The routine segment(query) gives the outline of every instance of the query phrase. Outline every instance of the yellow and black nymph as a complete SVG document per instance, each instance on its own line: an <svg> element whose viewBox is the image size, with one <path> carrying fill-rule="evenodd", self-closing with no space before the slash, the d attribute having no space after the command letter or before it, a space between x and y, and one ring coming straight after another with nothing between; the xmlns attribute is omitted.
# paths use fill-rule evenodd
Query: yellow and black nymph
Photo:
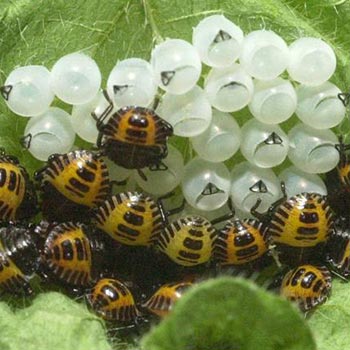
<svg viewBox="0 0 350 350"><path fill-rule="evenodd" d="M35 179L38 183L41 191L42 211L44 218L50 221L85 221L89 216L89 211L93 208L99 205L106 199L110 192L110 185L108 169L102 157L97 153L85 150L78 150L63 154L55 154L50 156L46 165L35 173Z"/></svg>

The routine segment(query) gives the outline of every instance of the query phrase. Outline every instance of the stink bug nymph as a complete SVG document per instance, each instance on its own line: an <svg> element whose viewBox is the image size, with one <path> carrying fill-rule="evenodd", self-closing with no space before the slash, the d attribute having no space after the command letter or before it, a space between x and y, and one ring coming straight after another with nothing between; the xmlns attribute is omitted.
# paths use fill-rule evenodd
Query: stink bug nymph
<svg viewBox="0 0 350 350"><path fill-rule="evenodd" d="M49 233L44 243L41 256L41 271L43 275L59 282L62 284L79 288L84 287L88 287L100 274L103 267L102 262L102 256L108 255L107 249L104 242L96 237L88 226L83 224L69 222L60 224L53 227Z"/></svg>
<svg viewBox="0 0 350 350"><path fill-rule="evenodd" d="M335 228L334 232L330 237L327 243L326 252L326 260L330 265L332 270L341 275L342 277L349 278L350 274L350 229L348 225L348 218L338 218L335 222Z"/></svg>
<svg viewBox="0 0 350 350"><path fill-rule="evenodd" d="M170 313L174 305L193 284L189 282L179 282L177 283L169 283L161 286L147 301L142 304L142 307L148 311L160 317L164 317Z"/></svg>
<svg viewBox="0 0 350 350"><path fill-rule="evenodd" d="M255 261L265 255L269 249L269 245L267 233L267 227L261 222L255 219L237 219L228 222L224 228L219 233L215 243L215 248L214 255L219 265L228 265L241 266Z"/></svg>
<svg viewBox="0 0 350 350"><path fill-rule="evenodd" d="M339 143L335 146L339 153L340 158L337 167L328 173L326 177L326 182L328 193L328 198L331 206L334 211L337 215L347 219L347 224L350 225L350 161L348 152L350 149L350 144L344 144L342 136L339 136Z"/></svg>
<svg viewBox="0 0 350 350"><path fill-rule="evenodd" d="M106 198L110 191L110 184L108 170L106 164L100 156L92 152L84 150L79 150L64 154L55 154L50 156L46 166L35 173L35 179L39 182L42 193L42 211L45 218L51 221L59 221L84 220L90 209L101 204Z"/></svg>
<svg viewBox="0 0 350 350"><path fill-rule="evenodd" d="M304 262L317 262L323 254L324 248L327 241L334 228L334 222L331 209L326 196L315 193L301 193L287 199L286 195L270 208L268 214L261 214L256 211L257 205L254 206L251 211L253 215L264 221L268 228L267 232L275 243L280 254L280 261L293 265Z"/></svg>
<svg viewBox="0 0 350 350"><path fill-rule="evenodd" d="M178 219L171 223L166 225L165 229L160 233L156 242L157 248L166 255L171 260L180 266L191 267L203 264L209 262L213 255L215 241L217 237L217 231L214 226L216 224L232 217L235 213L229 213L210 222L205 218L201 216L185 216Z"/></svg>
<svg viewBox="0 0 350 350"><path fill-rule="evenodd" d="M3 149L0 149L0 220L16 220L27 219L33 216L37 213L37 199L34 187L25 168L20 165L17 158L9 155L6 155Z"/></svg>
<svg viewBox="0 0 350 350"><path fill-rule="evenodd" d="M96 226L117 241L123 244L128 245L147 246L151 244L154 237L162 228L162 220L160 211L155 201L142 193L134 192L122 192L107 199L102 205L95 209L94 214L94 219Z"/></svg>
<svg viewBox="0 0 350 350"><path fill-rule="evenodd" d="M302 311L308 311L320 304L324 302L330 293L331 289L331 276L329 271L324 267L318 267L311 265L301 265L290 271L283 278L281 286L280 293L287 298L287 299L297 303L299 307Z"/></svg>
<svg viewBox="0 0 350 350"><path fill-rule="evenodd" d="M106 123L104 123L105 119L110 115L114 105L105 91L105 97L110 105L102 114L98 119L94 113L93 115L97 122L97 128L99 132L97 140L97 146L101 152L118 165L128 169L140 169L145 167L149 167L153 170L161 169L162 161L167 155L167 140L173 133L173 129L171 125L161 118L152 110L148 108L133 106L124 107L112 114ZM140 171L140 175L144 178L144 174Z"/></svg>
<svg viewBox="0 0 350 350"><path fill-rule="evenodd" d="M165 212L162 205L162 200L172 195L172 193L159 197L157 201L148 196L143 193L135 192L122 192L106 199L103 204L94 210L94 216L93 220L97 227L109 235L115 240L125 245L134 246L150 246L157 238L160 231L164 228L166 217L174 214L182 210L184 203L179 207Z"/></svg>
<svg viewBox="0 0 350 350"><path fill-rule="evenodd" d="M136 306L134 298L128 287L122 282L118 280L110 278L102 278L94 285L90 293L87 294L87 300L93 311L99 316L108 321L113 321L127 323L133 323L140 314Z"/></svg>
<svg viewBox="0 0 350 350"><path fill-rule="evenodd" d="M31 230L31 226L21 226L17 224L9 223L7 226L0 229L0 287L6 291L13 294L22 293L29 295L33 292L29 282L30 279L37 270L39 265L39 255L34 237Z"/></svg>

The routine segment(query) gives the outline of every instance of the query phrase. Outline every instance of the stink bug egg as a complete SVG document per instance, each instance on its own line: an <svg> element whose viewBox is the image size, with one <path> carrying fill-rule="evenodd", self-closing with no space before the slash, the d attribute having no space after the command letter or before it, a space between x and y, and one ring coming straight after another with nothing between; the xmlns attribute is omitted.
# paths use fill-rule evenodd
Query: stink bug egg
<svg viewBox="0 0 350 350"><path fill-rule="evenodd" d="M294 166L290 166L282 171L278 176L280 180L284 182L287 195L290 197L300 193L307 192L312 193L312 192L321 194L322 195L327 195L327 190L326 186L321 177L315 174L310 174L303 171Z"/></svg>
<svg viewBox="0 0 350 350"><path fill-rule="evenodd" d="M262 123L254 119L251 119L242 126L242 140L240 148L243 155L248 161L259 167L268 168L276 166L282 163L287 156L289 147L288 137L278 125L271 125Z"/></svg>
<svg viewBox="0 0 350 350"><path fill-rule="evenodd" d="M290 145L288 156L289 158L295 166L308 173L324 173L329 171L336 167L339 161L339 154L335 147L338 141L337 136L332 131L327 129L323 130L318 130L304 124L299 123L290 130L288 134Z"/></svg>
<svg viewBox="0 0 350 350"><path fill-rule="evenodd" d="M96 121L91 114L94 113L97 117L101 115L106 109L108 107L108 103L103 94L101 90L93 100L85 104L73 105L71 119L73 129L82 139L91 143L95 143L98 136L98 130L96 126Z"/></svg>
<svg viewBox="0 0 350 350"><path fill-rule="evenodd" d="M230 114L221 112L214 109L210 126L201 134L190 139L194 149L200 157L206 160L214 162L221 162L227 160L235 154L239 148L241 141L241 132L238 124L234 118Z"/></svg>
<svg viewBox="0 0 350 350"><path fill-rule="evenodd" d="M82 104L91 101L97 94L101 84L101 73L95 61L84 53L73 53L62 57L54 64L51 73L51 87L58 98L67 103L72 104Z"/></svg>
<svg viewBox="0 0 350 350"><path fill-rule="evenodd" d="M223 67L231 65L239 56L241 49L241 44L243 40L243 32L239 27L222 15L214 15L205 18L199 22L197 26L193 30L193 34L192 38L193 44L197 50L203 62L208 65L214 67Z"/></svg>
<svg viewBox="0 0 350 350"><path fill-rule="evenodd" d="M45 112L49 107L54 98L54 94L50 87L50 73L46 67L42 66L23 66L12 71L7 78L4 85L0 88L0 92L11 110L18 115L30 117L39 115Z"/></svg>
<svg viewBox="0 0 350 350"><path fill-rule="evenodd" d="M168 144L168 153L167 157L163 159L162 164L159 168L153 171L146 168L142 170L147 179L147 181L138 174L135 174L136 181L139 186L145 191L151 194L156 195L164 195L174 190L180 183L183 177L184 171L184 162L182 154L174 147Z"/></svg>
<svg viewBox="0 0 350 350"><path fill-rule="evenodd" d="M155 76L161 89L173 94L184 94L193 88L199 79L201 72L201 62L198 54L195 48L189 43L180 39L167 39L167 40L158 45L152 50L151 59L151 63L153 67Z"/></svg>
<svg viewBox="0 0 350 350"><path fill-rule="evenodd" d="M224 112L232 112L237 111L245 107L250 101L252 97L254 88L252 79L243 69L239 64L235 63L230 66L225 68L213 68L205 79L204 86L205 91L213 107Z"/></svg>
<svg viewBox="0 0 350 350"><path fill-rule="evenodd" d="M301 85L297 88L298 102L296 113L300 120L306 124L316 129L324 129L331 128L341 123L345 115L346 109L342 102L337 96L341 92L339 88L328 81L318 86L311 86Z"/></svg>
<svg viewBox="0 0 350 350"><path fill-rule="evenodd" d="M231 196L234 206L246 214L250 214L251 209L259 198L262 200L260 205L263 211L267 210L271 204L281 197L280 183L277 177L271 169L267 169L259 168L247 162L242 162L234 167L231 173Z"/></svg>
<svg viewBox="0 0 350 350"><path fill-rule="evenodd" d="M250 33L244 38L242 46L242 52L240 58L240 62L246 71L253 77L262 80L269 80L274 79L284 71L287 67L289 59L289 52L288 47L284 40L278 35L275 32L266 30L258 30Z"/></svg>
<svg viewBox="0 0 350 350"><path fill-rule="evenodd" d="M182 190L185 198L188 203L195 208L202 210L209 211L220 208L228 201L230 185L230 173L224 163L212 163L199 158L195 158L186 164L184 176L182 182Z"/></svg>
<svg viewBox="0 0 350 350"><path fill-rule="evenodd" d="M112 183L124 185L133 174L133 170L122 167L117 165L112 161L107 158L106 157L105 162L106 164L109 172Z"/></svg>
<svg viewBox="0 0 350 350"><path fill-rule="evenodd" d="M174 129L174 134L183 137L192 137L201 134L208 128L212 118L212 112L210 104L205 94L201 88L196 85L193 89L182 95L175 95L167 92L163 97L157 111L161 117L172 125Z"/></svg>
<svg viewBox="0 0 350 350"><path fill-rule="evenodd" d="M44 161L52 154L57 153L66 153L72 148L75 138L75 134L72 127L70 115L62 109L55 107L51 107L47 112L39 116L30 119L26 126L22 140L23 144L35 158Z"/></svg>
<svg viewBox="0 0 350 350"><path fill-rule="evenodd" d="M154 99L157 91L157 83L156 83L152 67L147 61L137 58L130 58L118 62L109 75L107 82L107 89L109 96L114 97L115 104L120 107L133 105L145 107L149 106Z"/></svg>
<svg viewBox="0 0 350 350"><path fill-rule="evenodd" d="M290 118L297 108L297 96L293 85L287 80L278 77L278 78L269 81L255 80L254 83L254 93L251 101L248 106L250 111L258 121L268 124L278 124Z"/></svg>
<svg viewBox="0 0 350 350"><path fill-rule="evenodd" d="M303 84L315 86L323 83L329 79L333 74L336 68L336 57L332 48L321 39L309 37L305 37L295 40L289 47L290 54L289 65L287 69L291 78Z"/></svg>

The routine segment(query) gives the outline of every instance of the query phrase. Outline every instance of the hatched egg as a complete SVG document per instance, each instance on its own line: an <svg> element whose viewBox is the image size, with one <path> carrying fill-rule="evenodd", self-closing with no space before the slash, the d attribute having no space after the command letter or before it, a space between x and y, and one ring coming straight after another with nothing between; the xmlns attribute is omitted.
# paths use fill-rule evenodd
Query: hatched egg
<svg viewBox="0 0 350 350"><path fill-rule="evenodd" d="M113 185L113 182L119 183L123 183L133 177L134 171L133 169L127 169L123 167L119 166L112 161L105 157L104 160L107 166L109 174L109 177ZM130 189L129 187L128 185L128 189Z"/></svg>
<svg viewBox="0 0 350 350"><path fill-rule="evenodd" d="M290 145L288 156L292 163L297 167L305 172L314 174L327 172L335 168L339 161L339 153L334 146L338 143L338 138L330 129L318 130L302 123L299 123L290 130L288 134Z"/></svg>
<svg viewBox="0 0 350 350"><path fill-rule="evenodd" d="M291 78L302 84L316 86L325 82L334 74L336 67L336 57L334 51L327 43L320 39L311 37L303 37L294 41L289 47L290 55L289 64L287 70Z"/></svg>
<svg viewBox="0 0 350 350"><path fill-rule="evenodd" d="M72 148L75 138L75 133L72 127L70 115L62 109L55 107L51 107L48 111L41 115L30 119L27 124L24 132L24 136L22 140L26 147L33 156L38 159L44 161L52 154L63 154L69 152Z"/></svg>
<svg viewBox="0 0 350 350"><path fill-rule="evenodd" d="M1 94L10 110L21 116L30 117L39 115L47 111L54 98L54 94L50 87L50 73L46 67L38 65L32 65L28 66L24 66L14 69L7 78L4 85L0 89Z"/></svg>
<svg viewBox="0 0 350 350"><path fill-rule="evenodd" d="M99 91L101 83L101 74L99 68L94 60L85 54L77 52L62 56L53 66L51 72L51 87L58 98L67 103L72 104L83 104L92 100Z"/></svg>
<svg viewBox="0 0 350 350"><path fill-rule="evenodd" d="M224 163L215 163L206 161L200 158L196 157L186 164L184 175L182 181L182 191L186 201L193 207L205 211L209 211L217 209L225 205L229 198L230 182L230 173Z"/></svg>
<svg viewBox="0 0 350 350"><path fill-rule="evenodd" d="M241 46L243 39L243 32L240 27L239 27L222 15L214 15L202 19L193 30L192 41L200 56L202 61L206 64L213 67L223 67L228 66L238 59L241 51Z"/></svg>
<svg viewBox="0 0 350 350"><path fill-rule="evenodd" d="M229 114L214 109L211 123L205 131L199 135L191 138L191 142L196 153L203 159L213 162L222 162L230 158L238 151L241 140L241 132L239 126L234 117Z"/></svg>
<svg viewBox="0 0 350 350"><path fill-rule="evenodd" d="M184 94L194 87L200 77L201 71L201 62L198 54L195 48L188 42L180 39L167 39L152 50L151 57L151 64L154 70L155 77L161 89L173 94Z"/></svg>
<svg viewBox="0 0 350 350"><path fill-rule="evenodd" d="M287 67L289 59L289 50L287 45L283 39L273 31L267 30L257 30L246 35L243 41L240 59L241 64L248 74L257 79L264 80L270 80L274 79L282 73Z"/></svg>
<svg viewBox="0 0 350 350"><path fill-rule="evenodd" d="M169 93L164 94L156 111L159 116L171 124L174 130L174 134L183 137L192 137L201 134L209 127L212 117L212 110L209 102L205 94L201 88L196 85L193 89L182 95L176 95Z"/></svg>
<svg viewBox="0 0 350 350"><path fill-rule="evenodd" d="M289 141L287 136L281 128L277 125L262 123L254 119L249 119L243 126L241 130L242 134L242 141L240 147L243 156L250 162L258 167L269 168L276 166L282 163L287 156L289 147Z"/></svg>
<svg viewBox="0 0 350 350"><path fill-rule="evenodd" d="M268 124L278 124L290 118L297 108L297 95L293 86L290 82L279 77L275 79L266 81L262 80L254 80L254 93L251 101L248 106L250 111L255 118L261 122Z"/></svg>
<svg viewBox="0 0 350 350"><path fill-rule="evenodd" d="M259 206L259 212L266 212L271 205L273 203L282 196L280 183L277 177L271 169L260 168L246 161L243 162L233 167L231 174L231 183L230 194L235 208L239 209L241 213L250 214L250 210L256 203L259 198L262 201Z"/></svg>
<svg viewBox="0 0 350 350"><path fill-rule="evenodd" d="M93 100L85 104L73 105L71 119L73 130L84 140L91 143L95 143L99 132L96 126L97 121L92 117L92 112L98 117L105 111L108 106L108 102L105 98L102 91L100 91ZM112 115L112 113L109 114Z"/></svg>
<svg viewBox="0 0 350 350"><path fill-rule="evenodd" d="M109 75L107 82L107 89L109 96L114 97L115 104L120 107L128 106L132 105L146 107L150 105L156 96L157 88L157 82L155 81L153 69L149 62L139 58L130 58L118 62Z"/></svg>
<svg viewBox="0 0 350 350"><path fill-rule="evenodd" d="M153 170L149 168L146 168L142 170L144 174L147 181L143 178L142 179L138 173L135 174L135 178L138 185L145 191L151 194L161 196L159 195L164 195L174 190L180 183L183 177L184 171L184 160L182 154L173 146L169 144L168 147L168 154L166 158L162 160L159 169Z"/></svg>
<svg viewBox="0 0 350 350"><path fill-rule="evenodd" d="M319 175L314 174L310 174L303 171L294 166L290 166L282 171L278 176L279 179L284 182L286 191L288 198L304 192L313 193L318 193L322 195L327 195L327 189L325 184Z"/></svg>
<svg viewBox="0 0 350 350"><path fill-rule="evenodd" d="M212 106L217 109L224 112L232 112L237 111L245 107L251 100L254 88L252 79L243 69L239 64L235 63L230 66L225 68L212 68L206 78L204 84L204 89Z"/></svg>
<svg viewBox="0 0 350 350"><path fill-rule="evenodd" d="M301 85L297 88L298 104L296 111L296 113L300 120L306 124L316 129L328 129L340 124L344 117L345 117L346 109L342 102L338 97L338 94L342 92L337 86L327 81L319 86L313 86Z"/></svg>

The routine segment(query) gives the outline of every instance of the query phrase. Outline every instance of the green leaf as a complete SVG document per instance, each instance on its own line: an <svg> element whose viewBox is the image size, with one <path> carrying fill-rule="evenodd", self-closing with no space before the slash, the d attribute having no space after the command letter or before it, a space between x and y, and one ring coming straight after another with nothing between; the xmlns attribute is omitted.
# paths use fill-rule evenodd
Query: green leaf
<svg viewBox="0 0 350 350"><path fill-rule="evenodd" d="M350 335L349 331L350 325L350 301L349 284L338 280L333 281L332 295L326 303L315 310L308 322L315 336L316 342L319 350L327 350L331 349L336 350L348 349L350 342Z"/></svg>
<svg viewBox="0 0 350 350"><path fill-rule="evenodd" d="M103 323L98 317L91 314L84 305L79 304L67 297L59 293L52 292L38 295L31 306L12 312L6 303L0 303L0 347L4 350L44 350L48 349L65 350L84 350L88 349L105 350L111 350L111 346L106 339Z"/></svg>
<svg viewBox="0 0 350 350"><path fill-rule="evenodd" d="M337 72L332 79L343 90L349 89L350 73L348 67L350 56L350 2L343 0L175 0L77 0L73 1L61 0L16 0L12 1L0 0L0 84L4 82L7 76L15 66L30 64L43 64L50 68L57 59L66 54L81 50L91 55L99 63L105 83L109 72L115 64L117 60L135 56L148 59L155 40L168 37L191 40L192 29L200 19L212 14L221 13L242 27L245 33L262 28L271 29L277 32L289 43L301 36L314 36L322 38L334 47L338 60ZM8 152L17 156L31 173L42 164L22 149L18 141L24 130L27 119L15 115L9 111L4 102L0 98L0 146L5 147ZM316 322L315 333L322 328L327 330L328 320L315 313L310 323ZM170 141L183 150L190 153L187 141L180 138L174 138ZM246 109L234 115L241 125L250 115ZM281 126L287 131L297 120L295 116ZM338 130L348 134L349 129L347 119ZM55 104L70 112L71 107L55 100ZM0 316L1 330L6 330L7 324ZM242 159L239 154L228 163L232 164ZM0 349L7 349L7 345L3 345L4 339L0 336ZM333 339L339 336L334 323ZM77 146L87 146L82 140L77 140ZM267 338L278 336L272 328L271 333ZM331 302L338 292L335 287ZM254 302L264 302L256 296ZM12 317L6 314L4 320ZM253 315L260 310L252 310ZM224 318L221 323L225 328ZM218 299L215 304L221 305ZM328 302L320 311L327 307ZM267 294L257 294L263 297ZM203 74L208 72L206 67Z"/></svg>
<svg viewBox="0 0 350 350"><path fill-rule="evenodd" d="M143 340L142 345L147 350L183 350L187 349L194 350L216 349L235 350L271 349L306 350L316 349L311 332L301 314L289 302L258 287L253 283L246 280L225 277L205 282L195 287L184 296L178 303L171 314Z"/></svg>

